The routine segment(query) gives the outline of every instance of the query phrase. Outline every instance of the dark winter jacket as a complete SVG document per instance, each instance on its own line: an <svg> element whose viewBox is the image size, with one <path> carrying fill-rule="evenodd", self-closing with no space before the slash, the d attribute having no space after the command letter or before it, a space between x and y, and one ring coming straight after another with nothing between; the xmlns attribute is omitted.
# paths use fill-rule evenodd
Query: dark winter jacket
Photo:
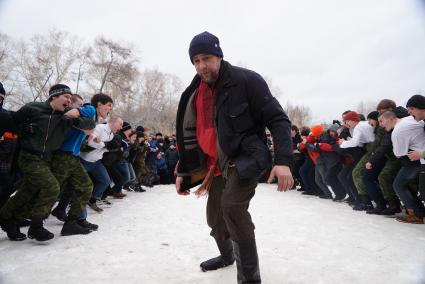
<svg viewBox="0 0 425 284"><path fill-rule="evenodd" d="M12 113L12 117L15 123L19 125L18 132L19 141L21 148L26 151L37 155L43 158L51 156L52 152L58 150L63 142L68 131L74 126L80 129L92 130L95 126L95 122L90 117L69 118L63 115L65 113L53 110L49 101L45 102L32 102L25 105L15 113Z"/></svg>
<svg viewBox="0 0 425 284"><path fill-rule="evenodd" d="M179 157L178 153L176 149L171 149L169 148L166 152L166 159L169 166L175 166L177 163L179 159Z"/></svg>
<svg viewBox="0 0 425 284"><path fill-rule="evenodd" d="M290 131L290 121L278 102L272 95L266 83L262 77L253 71L233 66L223 60L220 67L215 106L215 123L219 148L226 156L234 162L240 178L250 178L259 176L263 171L271 167L272 161L267 145L265 130L266 126L270 131L273 137L275 150L275 164L291 166L292 160L292 145ZM206 173L206 158L199 146L196 133L196 109L194 103L194 98L201 79L197 74L190 85L183 93L180 100L177 115L176 134L180 160L178 170L179 175L184 177L182 191L201 183Z"/></svg>
<svg viewBox="0 0 425 284"><path fill-rule="evenodd" d="M330 168L341 162L341 156L336 152L339 147L338 148L337 140L331 136L330 136L328 131L327 130L320 138L318 142L317 148L320 150L320 156L318 160L326 165L326 167Z"/></svg>
<svg viewBox="0 0 425 284"><path fill-rule="evenodd" d="M381 142L379 146L373 151L371 153L368 160L372 165L381 162L387 158L392 159L396 159L396 158L393 153L393 147L391 138L392 130L389 132L385 131L385 133L381 140Z"/></svg>
<svg viewBox="0 0 425 284"><path fill-rule="evenodd" d="M299 133L296 133L294 137L292 137L292 144L293 150L297 150L298 146L298 144L302 142L302 139Z"/></svg>
<svg viewBox="0 0 425 284"><path fill-rule="evenodd" d="M114 135L114 138L110 141L105 143L105 147L109 150L103 154L102 162L106 165L112 165L115 163L119 163L128 158L130 153L129 144L129 142L125 135L121 132L119 132Z"/></svg>

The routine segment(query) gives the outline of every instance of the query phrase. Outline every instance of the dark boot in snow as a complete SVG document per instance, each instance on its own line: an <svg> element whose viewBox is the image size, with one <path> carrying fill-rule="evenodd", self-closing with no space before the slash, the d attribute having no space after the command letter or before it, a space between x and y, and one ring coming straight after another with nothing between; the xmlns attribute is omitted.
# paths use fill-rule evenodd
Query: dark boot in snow
<svg viewBox="0 0 425 284"><path fill-rule="evenodd" d="M203 272L207 271L214 270L228 266L233 264L235 260L234 253L233 255L233 250L232 241L228 240L216 240L217 245L219 249L221 255L203 262L200 265L201 268Z"/></svg>
<svg viewBox="0 0 425 284"><path fill-rule="evenodd" d="M20 229L17 223L12 219L0 219L0 226L2 230L6 232L9 239L13 241L21 241L26 239L26 235L20 232Z"/></svg>
<svg viewBox="0 0 425 284"><path fill-rule="evenodd" d="M82 220L78 220L77 222L81 227L86 228L92 231L97 231L99 226L95 224L89 222L85 219L80 219Z"/></svg>
<svg viewBox="0 0 425 284"><path fill-rule="evenodd" d="M380 215L393 215L401 212L400 201L397 199L393 200L389 200L388 202L389 204L388 208L387 208L380 212Z"/></svg>
<svg viewBox="0 0 425 284"><path fill-rule="evenodd" d="M54 234L49 231L43 227L43 220L41 219L36 218L31 221L31 224L28 231L28 237L31 239L36 239L36 240L41 242L43 241L47 241L54 238Z"/></svg>
<svg viewBox="0 0 425 284"><path fill-rule="evenodd" d="M92 231L90 229L83 227L78 224L76 220L69 220L65 222L61 231L61 235L64 236L75 235L84 234L88 234Z"/></svg>
<svg viewBox="0 0 425 284"><path fill-rule="evenodd" d="M234 250L234 254L236 259L237 269L237 280L239 284L246 283L261 283L261 280L259 267L259 263L255 239L251 239L253 240L233 241Z"/></svg>
<svg viewBox="0 0 425 284"><path fill-rule="evenodd" d="M55 216L59 221L65 222L67 221L67 217L66 210L63 210L59 208L59 206L56 207L56 208L51 211L51 215Z"/></svg>

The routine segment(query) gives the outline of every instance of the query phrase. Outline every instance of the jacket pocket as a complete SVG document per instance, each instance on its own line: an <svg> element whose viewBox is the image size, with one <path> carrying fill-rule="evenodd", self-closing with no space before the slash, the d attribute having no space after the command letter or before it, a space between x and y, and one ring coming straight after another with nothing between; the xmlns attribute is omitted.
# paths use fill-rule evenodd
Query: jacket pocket
<svg viewBox="0 0 425 284"><path fill-rule="evenodd" d="M239 133L245 132L247 130L254 127L252 119L249 110L249 106L247 102L232 106L229 107L228 115L232 129L234 132Z"/></svg>
<svg viewBox="0 0 425 284"><path fill-rule="evenodd" d="M244 138L241 143L242 153L237 157L235 161L238 172L241 178L257 177L261 175L263 171L269 168L272 164L270 152L265 144L257 135L251 135Z"/></svg>

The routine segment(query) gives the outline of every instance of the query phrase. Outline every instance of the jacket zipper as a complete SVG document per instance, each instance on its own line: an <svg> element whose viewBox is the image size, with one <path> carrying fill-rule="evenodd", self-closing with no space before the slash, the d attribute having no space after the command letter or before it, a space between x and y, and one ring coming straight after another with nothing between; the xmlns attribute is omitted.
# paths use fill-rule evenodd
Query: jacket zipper
<svg viewBox="0 0 425 284"><path fill-rule="evenodd" d="M51 119L54 112L54 110L53 110L49 117L49 119L47 129L45 140L43 145L43 149L41 157L43 158L45 152L46 146L47 141L49 136L49 132Z"/></svg>

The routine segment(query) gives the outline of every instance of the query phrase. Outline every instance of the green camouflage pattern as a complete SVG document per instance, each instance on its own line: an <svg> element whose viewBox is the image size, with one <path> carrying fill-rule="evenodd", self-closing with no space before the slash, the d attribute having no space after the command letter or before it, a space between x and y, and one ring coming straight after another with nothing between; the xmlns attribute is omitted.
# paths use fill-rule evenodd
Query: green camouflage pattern
<svg viewBox="0 0 425 284"><path fill-rule="evenodd" d="M58 152L53 155L52 162L52 173L56 178L61 187L62 194L71 198L72 202L68 214L68 218L75 220L80 218L84 209L87 204L92 193L93 187L92 181L80 161L80 158L73 155L67 152Z"/></svg>
<svg viewBox="0 0 425 284"><path fill-rule="evenodd" d="M0 216L5 219L15 218L20 220L19 216L28 217L32 219L44 219L48 217L52 207L56 200L60 190L59 184L51 170L51 161L47 158L42 159L39 155L35 155L22 150L21 151L18 158L19 167L24 175L22 184L18 189L15 195L10 198L0 211Z"/></svg>

